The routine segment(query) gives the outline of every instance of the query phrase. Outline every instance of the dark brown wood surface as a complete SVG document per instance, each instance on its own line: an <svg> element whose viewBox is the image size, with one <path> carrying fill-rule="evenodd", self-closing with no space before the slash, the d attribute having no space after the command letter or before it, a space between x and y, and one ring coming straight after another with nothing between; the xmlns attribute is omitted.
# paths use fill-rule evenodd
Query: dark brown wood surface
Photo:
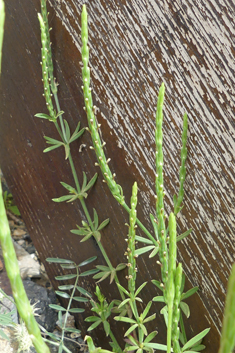
<svg viewBox="0 0 235 353"><path fill-rule="evenodd" d="M234 24L235 6L232 1L222 0L198 1L114 0L90 1L87 5L89 15L90 61L94 102L99 108L97 117L102 126L102 135L107 144L106 153L111 158L110 167L117 175L117 181L123 188L128 204L133 182L137 180L139 188L138 217L151 229L148 214L154 211L154 120L158 89L163 80L166 86L164 129L164 141L166 209L169 214L172 209L172 196L178 191L178 174L180 162L180 144L183 112L188 112L189 120L187 176L185 186L184 208L179 216L178 229L179 234L192 226L193 233L179 244L178 259L182 262L188 280L187 288L198 285L201 291L189 301L191 316L186 326L189 337L207 327L212 328L205 340L207 347L205 352L214 353L218 348L227 281L234 258L234 138L235 130L234 115L235 73ZM82 244L78 236L69 232L85 218L78 202L72 204L56 204L50 199L64 195L64 190L59 181L73 183L68 163L64 161L64 152L61 148L46 155L42 152L46 145L43 136L57 137L53 124L34 118L35 113L46 112L42 90L40 58L40 34L37 16L40 7L39 0L6 0L6 20L1 85L0 148L1 168L22 214L42 261L49 257L70 258L78 262L94 255L98 256L97 264L105 264L96 244L92 239ZM70 126L73 130L79 120L84 128L87 124L83 106L81 74L80 35L80 14L83 1L73 0L53 0L51 4L49 19L53 29L51 35L56 77L59 83L59 99ZM102 244L112 260L114 266L124 261L127 213L115 202L100 175L98 181L89 194L87 205L90 211L95 207L101 220L110 217L110 223L102 233ZM88 132L71 146L75 164L81 183L83 170L90 179L96 171L94 152L88 148L91 142ZM138 284L160 276L155 261L149 261L147 255L138 260ZM101 287L108 300L117 295L117 290L107 280L101 283ZM58 283L52 278L59 274L57 267L44 263L55 288ZM143 301L149 301L156 292L150 282L143 293ZM157 320L158 340L164 342L164 322L160 316ZM100 330L96 332L96 342L104 347L105 339ZM120 340L124 329L118 324L111 326ZM92 280L85 279L83 284L88 291L95 289ZM84 333L87 326L79 315L79 321ZM155 302L153 310L158 312L162 305ZM79 151L82 144L87 146Z"/></svg>

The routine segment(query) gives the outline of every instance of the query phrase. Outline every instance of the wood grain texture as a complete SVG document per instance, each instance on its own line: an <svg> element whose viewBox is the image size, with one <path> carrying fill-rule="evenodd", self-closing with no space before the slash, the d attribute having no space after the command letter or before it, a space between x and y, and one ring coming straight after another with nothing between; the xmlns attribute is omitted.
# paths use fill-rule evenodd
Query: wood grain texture
<svg viewBox="0 0 235 353"><path fill-rule="evenodd" d="M185 186L184 208L179 216L178 233L190 227L194 229L193 234L179 245L179 257L189 281L188 286L200 285L199 296L190 300L192 312L187 329L189 336L211 325L212 329L205 341L207 345L206 353L217 351L228 276L234 259L234 136L235 132L234 113L235 30L234 25L235 6L232 1L220 0L209 1L189 0L183 2L166 0L100 1L90 0L87 4L89 17L90 61L94 101L99 108L97 117L102 126L102 135L107 144L106 152L111 159L110 166L129 201L132 183L137 180L139 188L139 205L137 210L139 217L151 230L148 213L154 211L154 176L155 172L154 155L155 147L154 138L155 110L158 90L163 80L166 86L164 132L164 143L166 206L168 214L172 209L172 197L178 190L178 176L180 161L180 144L183 112L188 112L189 120L187 176ZM50 200L65 193L59 181L72 182L67 164L62 164L63 151L59 150L49 154L41 153L45 147L44 134L56 137L53 126L49 123L32 118L35 113L45 111L42 93L40 58L40 35L37 21L38 1L34 0L29 4L24 1L8 0L2 76L1 118L0 147L2 169L27 224L42 260L49 256L70 257L79 262L97 253L101 264L102 259L93 240L81 245L77 237L68 232L84 218L78 204L72 205L54 204ZM75 127L78 118L86 126L81 87L80 16L83 1L71 0L48 0L51 6L50 19L56 75L59 83L59 95L62 108L71 127ZM110 216L111 223L103 232L102 243L116 265L123 260L126 214L115 202L100 178L87 200L89 209L96 208L102 220ZM89 148L90 140L89 134L85 134L73 147L80 179L84 170L90 178L95 172L95 156ZM153 261L150 265L145 255L139 262L139 282L160 276ZM102 287L108 299L112 298L112 290L105 281ZM157 325L159 339L164 341L164 331L160 320ZM142 295L147 302L154 290L149 283L148 290ZM57 267L46 265L52 279L57 272ZM78 152L81 143L86 145L82 152ZM121 338L120 326L114 326ZM99 346L105 340L99 335ZM84 283L89 289L91 281ZM154 311L160 308L156 303Z"/></svg>

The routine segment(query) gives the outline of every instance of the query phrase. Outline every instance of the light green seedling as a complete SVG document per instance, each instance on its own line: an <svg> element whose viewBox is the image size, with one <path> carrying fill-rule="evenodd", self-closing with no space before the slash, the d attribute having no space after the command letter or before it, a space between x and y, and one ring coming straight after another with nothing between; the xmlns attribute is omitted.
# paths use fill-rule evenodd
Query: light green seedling
<svg viewBox="0 0 235 353"><path fill-rule="evenodd" d="M222 329L222 333L220 342L220 346L219 353L232 353L233 350L235 346L235 263L232 268L228 283L227 294L225 306L223 324Z"/></svg>
<svg viewBox="0 0 235 353"><path fill-rule="evenodd" d="M18 262L12 240L3 200L2 189L1 182L0 185L0 238L3 254L4 261L6 269L10 282L15 303L20 316L24 322L30 335L31 340L34 346L38 353L49 353L50 351L48 347L43 340L41 334L40 330L36 321L33 314L33 310L30 304L26 293L23 284L20 273Z"/></svg>

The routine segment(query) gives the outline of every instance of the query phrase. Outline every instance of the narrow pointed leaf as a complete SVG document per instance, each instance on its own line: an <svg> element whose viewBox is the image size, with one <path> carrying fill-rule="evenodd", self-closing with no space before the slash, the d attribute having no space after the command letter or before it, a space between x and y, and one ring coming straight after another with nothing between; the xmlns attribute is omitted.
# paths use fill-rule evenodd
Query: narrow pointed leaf
<svg viewBox="0 0 235 353"><path fill-rule="evenodd" d="M82 294L90 298L93 296L87 291L83 288L79 286L76 286L77 290Z"/></svg>
<svg viewBox="0 0 235 353"><path fill-rule="evenodd" d="M200 345L202 344L198 345L192 347L193 351L198 352L199 352L205 349L207 347L204 345ZM187 352L193 352L191 350ZM184 352L185 353L188 351Z"/></svg>
<svg viewBox="0 0 235 353"><path fill-rule="evenodd" d="M110 330L110 323L109 325L108 321L104 321L103 324L106 335L107 336L109 336Z"/></svg>
<svg viewBox="0 0 235 353"><path fill-rule="evenodd" d="M85 237L80 240L80 242L84 242L88 240L88 239L92 237L93 233L91 232L89 233L85 236Z"/></svg>
<svg viewBox="0 0 235 353"><path fill-rule="evenodd" d="M127 264L123 263L120 263L118 266L117 264L116 271L120 271L124 269L125 267L126 269Z"/></svg>
<svg viewBox="0 0 235 353"><path fill-rule="evenodd" d="M51 151L63 145L64 144L57 144L59 145L55 145L47 148L43 150L43 153L46 153Z"/></svg>
<svg viewBox="0 0 235 353"><path fill-rule="evenodd" d="M151 307L152 303L152 301L148 302L148 303L142 315L142 316L144 320L147 315Z"/></svg>
<svg viewBox="0 0 235 353"><path fill-rule="evenodd" d="M58 280L66 280L75 278L78 276L75 274L66 274L68 275L56 276L55 279Z"/></svg>
<svg viewBox="0 0 235 353"><path fill-rule="evenodd" d="M164 297L162 296L157 296L153 298L153 301L158 302L165 302Z"/></svg>
<svg viewBox="0 0 235 353"><path fill-rule="evenodd" d="M72 136L77 134L79 130L80 126L80 122L78 122L77 126Z"/></svg>
<svg viewBox="0 0 235 353"><path fill-rule="evenodd" d="M190 316L190 310L188 304L187 304L184 302L180 302L180 307L183 312L188 319Z"/></svg>
<svg viewBox="0 0 235 353"><path fill-rule="evenodd" d="M129 298L129 292L122 286L118 283L117 284L117 285L121 291L127 295Z"/></svg>
<svg viewBox="0 0 235 353"><path fill-rule="evenodd" d="M101 322L102 324L102 320L100 319L98 320L91 325L87 330L88 331L90 331L97 327Z"/></svg>
<svg viewBox="0 0 235 353"><path fill-rule="evenodd" d="M97 179L98 175L98 173L96 173L89 182L86 186L83 191L88 191L95 183Z"/></svg>
<svg viewBox="0 0 235 353"><path fill-rule="evenodd" d="M69 312L74 313L81 313L85 311L85 309L83 308L73 308L69 309Z"/></svg>
<svg viewBox="0 0 235 353"><path fill-rule="evenodd" d="M136 322L136 321L130 318L126 317L117 316L113 318L117 321L118 321L130 323L135 324Z"/></svg>
<svg viewBox="0 0 235 353"><path fill-rule="evenodd" d="M64 298L70 298L70 295L67 293L59 291L55 291L56 294Z"/></svg>
<svg viewBox="0 0 235 353"><path fill-rule="evenodd" d="M99 231L103 229L103 228L107 226L110 221L109 218L105 220L99 225L98 229Z"/></svg>
<svg viewBox="0 0 235 353"><path fill-rule="evenodd" d="M57 119L58 117L64 114L64 111L59 111L57 115L56 116Z"/></svg>
<svg viewBox="0 0 235 353"><path fill-rule="evenodd" d="M130 351L134 351L138 349L140 347L138 346L132 345L130 346L125 348L125 351L129 352Z"/></svg>
<svg viewBox="0 0 235 353"><path fill-rule="evenodd" d="M128 298L124 300L119 304L118 308L120 308L124 305L128 303L130 300L130 298Z"/></svg>
<svg viewBox="0 0 235 353"><path fill-rule="evenodd" d="M39 118L51 120L51 117L48 115L43 113L39 113L34 115L36 116L34 117L38 117Z"/></svg>
<svg viewBox="0 0 235 353"><path fill-rule="evenodd" d="M53 304L49 304L50 308L61 311L66 311L66 309L59 305Z"/></svg>
<svg viewBox="0 0 235 353"><path fill-rule="evenodd" d="M157 334L159 332L156 331L151 332L146 338L145 337L144 343L147 343L153 340L153 339Z"/></svg>
<svg viewBox="0 0 235 353"><path fill-rule="evenodd" d="M46 261L52 263L68 264L70 264L75 263L71 260L64 259L58 258L47 258Z"/></svg>
<svg viewBox="0 0 235 353"><path fill-rule="evenodd" d="M155 220L156 220L154 216L151 214L150 215L151 223L152 223L154 230L154 234L155 232L156 239L158 239L158 226Z"/></svg>
<svg viewBox="0 0 235 353"><path fill-rule="evenodd" d="M161 309L160 313L163 315L165 322L166 326L168 326L168 310L167 306L165 306Z"/></svg>
<svg viewBox="0 0 235 353"><path fill-rule="evenodd" d="M136 291L135 294L135 298L145 286L147 283L148 282L144 282Z"/></svg>
<svg viewBox="0 0 235 353"><path fill-rule="evenodd" d="M138 324L135 324L133 325L125 332L124 337L129 335L132 331L134 331L137 326L138 328Z"/></svg>
<svg viewBox="0 0 235 353"><path fill-rule="evenodd" d="M52 144L56 144L54 145L60 144L58 145L63 145L63 142L46 136L43 137L45 138L47 142L45 143Z"/></svg>
<svg viewBox="0 0 235 353"><path fill-rule="evenodd" d="M74 286L72 285L61 285L63 286L58 286L58 289L63 290L69 290L74 288Z"/></svg>
<svg viewBox="0 0 235 353"><path fill-rule="evenodd" d="M152 280L151 282L160 289L161 289L162 292L163 290L163 289L160 282L156 280Z"/></svg>
<svg viewBox="0 0 235 353"><path fill-rule="evenodd" d="M182 348L182 352L186 351L189 348L193 347L198 341L202 340L202 338L206 336L206 335L210 330L210 328L208 328L204 330L200 333L188 341Z"/></svg>
<svg viewBox="0 0 235 353"><path fill-rule="evenodd" d="M154 245L153 244L152 240L146 238L136 235L135 239L137 239L135 240L146 244Z"/></svg>
<svg viewBox="0 0 235 353"><path fill-rule="evenodd" d="M79 275L81 276L88 276L96 273L100 270L94 269L90 270L84 272Z"/></svg>
<svg viewBox="0 0 235 353"><path fill-rule="evenodd" d="M73 269L77 268L76 264L61 264L60 266L64 269Z"/></svg>
<svg viewBox="0 0 235 353"><path fill-rule="evenodd" d="M86 265L96 260L97 258L97 256L92 256L94 257L91 257L86 260L85 260L78 265L78 267L81 267Z"/></svg>
<svg viewBox="0 0 235 353"><path fill-rule="evenodd" d="M72 135L69 141L69 143L71 143L75 141L77 139L84 133L85 129L84 127L83 129L82 129L77 133Z"/></svg>
<svg viewBox="0 0 235 353"><path fill-rule="evenodd" d="M60 202L69 201L67 200L71 199L71 195L64 195L64 196L57 198L53 198L52 201L56 202Z"/></svg>
<svg viewBox="0 0 235 353"><path fill-rule="evenodd" d="M87 240L91 238L93 234L92 233L91 231L90 233L89 233L83 238L81 238L83 239L79 241L82 243Z"/></svg>
<svg viewBox="0 0 235 353"><path fill-rule="evenodd" d="M140 248L135 250L135 255L140 255L145 253L155 248L155 246L153 245L149 246L148 246Z"/></svg>
<svg viewBox="0 0 235 353"><path fill-rule="evenodd" d="M64 144L65 150L65 160L67 160L69 156L70 152L70 148L68 144L66 144L65 146Z"/></svg>
<svg viewBox="0 0 235 353"><path fill-rule="evenodd" d="M71 328L69 327L67 328L66 326L65 331L67 332L76 333L80 334L78 333L81 333L81 331L75 328Z"/></svg>
<svg viewBox="0 0 235 353"><path fill-rule="evenodd" d="M94 279L99 279L103 277L104 275L106 279L110 274L112 272L109 270L107 271L102 271L98 273L93 276Z"/></svg>
<svg viewBox="0 0 235 353"><path fill-rule="evenodd" d="M143 324L139 324L140 329L142 330L145 336L147 336L148 332L147 334L147 329L146 328Z"/></svg>
<svg viewBox="0 0 235 353"><path fill-rule="evenodd" d="M154 258L152 257L156 256L157 252L158 254L159 248L160 247L155 246L155 247L151 253L149 254L149 258Z"/></svg>
<svg viewBox="0 0 235 353"><path fill-rule="evenodd" d="M185 300L187 298L191 296L198 291L199 287L193 287L193 288L189 290L185 293L184 292L181 296L181 300Z"/></svg>
<svg viewBox="0 0 235 353"><path fill-rule="evenodd" d="M96 230L98 227L99 220L98 219L98 215L95 209L93 207L94 221L94 226Z"/></svg>
<svg viewBox="0 0 235 353"><path fill-rule="evenodd" d="M83 172L83 183L81 189L83 191L87 184L87 177L85 172Z"/></svg>
<svg viewBox="0 0 235 353"><path fill-rule="evenodd" d="M80 235L84 236L82 235L87 235L88 230L84 228L79 228L81 229L70 230L70 232L74 234ZM92 234L90 231L91 235L92 235Z"/></svg>
<svg viewBox="0 0 235 353"><path fill-rule="evenodd" d="M146 318L143 322L146 323L155 319L156 317L156 313Z"/></svg>
<svg viewBox="0 0 235 353"><path fill-rule="evenodd" d="M88 302L88 299L83 297L74 296L73 299L74 300L80 302Z"/></svg>
<svg viewBox="0 0 235 353"><path fill-rule="evenodd" d="M144 343L144 346L150 348L157 349L155 350L167 351L167 346L162 344L154 343Z"/></svg>
<svg viewBox="0 0 235 353"><path fill-rule="evenodd" d="M103 272L110 271L108 266L100 265L98 265L95 267L101 271L105 271Z"/></svg>
<svg viewBox="0 0 235 353"><path fill-rule="evenodd" d="M70 129L67 121L64 119L65 131L66 138L66 142L69 142L70 138Z"/></svg>
<svg viewBox="0 0 235 353"><path fill-rule="evenodd" d="M84 321L89 322L94 322L102 320L98 317L96 316L91 316L84 319L86 320Z"/></svg>
<svg viewBox="0 0 235 353"><path fill-rule="evenodd" d="M69 192L76 193L76 192L75 188L64 182L60 182L62 186L68 190Z"/></svg>
<svg viewBox="0 0 235 353"><path fill-rule="evenodd" d="M194 230L192 228L188 230L182 234L178 236L177 236L176 240L177 242L180 241L186 237L190 234L192 234L190 233Z"/></svg>

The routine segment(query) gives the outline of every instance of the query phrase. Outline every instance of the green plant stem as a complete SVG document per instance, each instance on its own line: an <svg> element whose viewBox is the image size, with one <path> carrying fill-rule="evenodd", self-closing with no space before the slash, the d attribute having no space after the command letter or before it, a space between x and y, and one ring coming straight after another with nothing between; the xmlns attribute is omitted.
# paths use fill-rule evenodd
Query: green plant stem
<svg viewBox="0 0 235 353"><path fill-rule="evenodd" d="M60 345L60 343L54 342L45 338L44 341L49 343L55 346L59 347ZM63 350L68 353L72 353L71 352L66 346L63 346Z"/></svg>
<svg viewBox="0 0 235 353"><path fill-rule="evenodd" d="M81 191L80 186L77 175L74 165L72 157L70 152L69 157L70 158L68 158L76 187L78 191L79 192ZM81 198L80 201L85 214L88 222L92 230L93 232L94 230L94 226L86 205L84 198ZM100 241L97 242L97 243L102 254L106 262L110 269L110 271L114 270L114 269L104 248ZM119 281L117 277L117 275L115 275L115 279L116 283L119 283ZM124 299L123 294L119 289L119 291L122 298L123 299Z"/></svg>
<svg viewBox="0 0 235 353"><path fill-rule="evenodd" d="M110 329L109 335L116 347L118 347L118 353L122 353L122 350L117 341L112 331Z"/></svg>
<svg viewBox="0 0 235 353"><path fill-rule="evenodd" d="M175 287L174 280L176 268L176 255L177 251L176 242L176 221L175 217L173 213L171 213L169 217L169 237L170 235L169 244L169 255L168 274L167 283L166 281L165 297L168 308L168 314L167 337L167 353L171 353L171 345L172 329L173 307L174 300L175 296Z"/></svg>
<svg viewBox="0 0 235 353"><path fill-rule="evenodd" d="M146 228L140 221L137 217L136 219L136 223L140 228L147 236L153 243L155 245L158 247L158 243L157 241ZM131 210L125 202L122 205L124 209L129 213L127 214L130 214L130 210Z"/></svg>
<svg viewBox="0 0 235 353"><path fill-rule="evenodd" d="M159 92L157 104L156 117L156 129L155 133L156 149L156 211L158 222L158 235L160 243L159 251L159 255L162 266L161 267L161 272L163 284L167 281L168 262L168 252L166 240L165 220L164 209L164 200L163 167L163 154L162 145L163 135L162 131L163 113L163 108L165 88L164 83L162 83Z"/></svg>
<svg viewBox="0 0 235 353"><path fill-rule="evenodd" d="M49 90L49 85L47 84L46 90L44 89L47 94L50 105L52 107L51 98L49 101L49 91L51 88L52 95L53 94L56 106L57 114L61 111L58 97L57 92L57 86L53 74L53 65L52 58L50 41L48 20L48 16L46 6L46 0L41 0L41 4L42 20L39 15L39 17L43 43L43 54L46 58L42 61L43 65L43 74L47 76L47 80L43 81L47 83L50 79L50 88ZM61 115L59 115L61 130L56 120L53 121L59 134L61 137L64 144L68 143L66 136L64 123ZM76 187L78 192L82 191L81 190L76 171L74 165L71 153L70 152L68 157L70 166ZM84 198L81 198L80 201L88 222L92 230L94 231L94 226L86 205ZM97 241L98 245L101 252L111 272L114 270L112 265L105 250L100 241ZM116 274L114 278L116 283L120 283ZM118 287L122 300L125 297ZM45 62L47 59L47 67Z"/></svg>
<svg viewBox="0 0 235 353"><path fill-rule="evenodd" d="M49 30L48 21L47 19L46 0L42 0L41 3L42 4L41 9L45 27L47 42L48 53L47 57L48 61L49 74L51 82L51 90L55 101L57 112L58 113L61 111L58 97L56 84L54 84L55 80L53 76L53 65L50 45ZM72 156L70 151L68 158L70 166L76 187L78 192L82 191L81 190L76 171L74 165ZM59 116L60 121L61 129L55 120L55 125L59 134L61 137L64 143L68 143L66 136L64 124L62 117L62 115ZM94 230L94 226L85 202L84 198L81 198L80 201L86 217L89 224L93 232ZM102 254L111 272L114 270L114 269L104 248L99 240L97 243ZM114 278L116 283L120 283L116 274ZM118 289L122 299L125 297L118 287ZM45 41L45 34L44 39Z"/></svg>
<svg viewBox="0 0 235 353"><path fill-rule="evenodd" d="M64 337L65 331L67 320L69 314L69 310L71 306L72 302L76 289L78 283L79 275L79 269L77 265L76 268L76 272L77 276L75 282L72 292L71 296L70 297L69 302L67 306L65 315L64 324L62 330L61 340L62 342L64 341Z"/></svg>
<svg viewBox="0 0 235 353"><path fill-rule="evenodd" d="M0 238L3 254L6 269L10 282L15 303L20 316L25 323L27 329L30 335L33 344L35 348L38 353L51 353L48 347L44 342L38 325L33 314L33 311L24 288L22 280L20 274L20 272L16 255L12 241L11 236L10 230L4 204L2 193L2 187L0 182Z"/></svg>
<svg viewBox="0 0 235 353"><path fill-rule="evenodd" d="M54 97L57 109L57 112L60 112L60 106L57 93L57 85L56 80L54 77L54 72L53 74L54 69L53 66L52 55L50 39L50 33L49 35L50 30L48 22L48 15L46 3L46 0L41 0L41 12L44 24L45 36L45 43L47 50L47 65L51 91ZM61 127L62 131L62 134L64 142L67 142L66 137L64 123L62 117L62 113L59 117Z"/></svg>
<svg viewBox="0 0 235 353"><path fill-rule="evenodd" d="M90 70L88 65L89 61L89 49L87 45L88 41L88 33L87 14L86 7L87 6L83 5L82 16L82 41L83 45L82 50L82 58L84 67L82 71L83 79L83 89L84 95L85 109L87 114L89 129L92 138L94 149L96 153L98 163L100 167L104 178L111 192L114 197L123 207L130 215L130 209L125 202L122 194L122 190L121 186L116 183L114 179L115 175L112 174L108 164L103 148L105 144L104 142L102 145L98 130L99 125L97 126L96 120L90 86ZM157 246L159 245L156 240L139 220L137 218L136 222L138 225L152 242Z"/></svg>

